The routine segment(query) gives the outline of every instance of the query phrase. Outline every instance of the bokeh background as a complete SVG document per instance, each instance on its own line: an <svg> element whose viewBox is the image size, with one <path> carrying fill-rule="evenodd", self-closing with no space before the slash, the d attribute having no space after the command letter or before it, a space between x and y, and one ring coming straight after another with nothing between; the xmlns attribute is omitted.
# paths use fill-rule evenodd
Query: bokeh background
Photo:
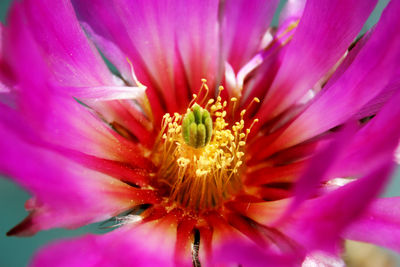
<svg viewBox="0 0 400 267"><path fill-rule="evenodd" d="M94 224L83 227L79 229L73 230L58 229L41 232L32 237L27 238L7 237L6 232L23 219L28 214L24 209L24 202L30 197L29 194L8 180L4 177L0 177L0 267L13 267L26 266L34 252L44 245L54 240L64 238L82 235L89 232L96 233L104 233L109 230L102 228L100 224ZM375 10L365 25L362 33L374 25L378 20L382 11L390 0L380 0ZM392 182L388 187L384 195L387 196L394 196L399 195L400 183L400 171L397 171ZM11 4L12 0L0 0L0 19L2 23L6 23L7 10ZM281 0L280 5L274 20L276 24L278 13L286 1ZM400 259L396 265L400 267ZM23 159L21 162L21 168L23 168ZM394 255L399 259L399 255Z"/></svg>

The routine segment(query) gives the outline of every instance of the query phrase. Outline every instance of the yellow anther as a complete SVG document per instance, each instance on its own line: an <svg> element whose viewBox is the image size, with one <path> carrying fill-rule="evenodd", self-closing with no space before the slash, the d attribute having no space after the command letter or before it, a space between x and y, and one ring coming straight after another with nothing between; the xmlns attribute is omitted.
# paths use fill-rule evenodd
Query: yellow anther
<svg viewBox="0 0 400 267"><path fill-rule="evenodd" d="M240 158L245 154L242 152L237 152L236 155L239 159Z"/></svg>
<svg viewBox="0 0 400 267"><path fill-rule="evenodd" d="M251 125L248 130L250 131L253 127L255 124L259 122L259 119L254 119Z"/></svg>

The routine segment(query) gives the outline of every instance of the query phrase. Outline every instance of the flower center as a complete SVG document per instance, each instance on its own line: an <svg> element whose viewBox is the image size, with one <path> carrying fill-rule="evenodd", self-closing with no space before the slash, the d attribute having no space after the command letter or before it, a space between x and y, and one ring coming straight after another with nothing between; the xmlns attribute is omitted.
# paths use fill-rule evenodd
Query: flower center
<svg viewBox="0 0 400 267"><path fill-rule="evenodd" d="M240 191L242 187L242 181L240 176L243 163L244 149L250 128L245 129L243 117L246 110L241 111L241 119L230 126L226 119L226 113L227 101L222 102L220 95L215 100L211 98L203 108L197 103L190 105L185 115L176 113L172 115L166 113L163 118L162 127L158 144L158 151L155 160L159 167L157 175L157 182L168 186L168 200L182 207L196 211L217 208L225 201Z"/></svg>

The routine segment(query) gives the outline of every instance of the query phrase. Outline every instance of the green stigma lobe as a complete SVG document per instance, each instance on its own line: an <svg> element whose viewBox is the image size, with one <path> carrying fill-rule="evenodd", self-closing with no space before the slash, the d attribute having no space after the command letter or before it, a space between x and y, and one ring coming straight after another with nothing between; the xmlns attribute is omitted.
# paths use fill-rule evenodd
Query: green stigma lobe
<svg viewBox="0 0 400 267"><path fill-rule="evenodd" d="M211 139L213 125L211 117L208 111L200 107L199 105L195 104L192 109L187 112L182 121L182 133L184 141L189 145L195 148L199 148L203 147L209 143Z"/></svg>

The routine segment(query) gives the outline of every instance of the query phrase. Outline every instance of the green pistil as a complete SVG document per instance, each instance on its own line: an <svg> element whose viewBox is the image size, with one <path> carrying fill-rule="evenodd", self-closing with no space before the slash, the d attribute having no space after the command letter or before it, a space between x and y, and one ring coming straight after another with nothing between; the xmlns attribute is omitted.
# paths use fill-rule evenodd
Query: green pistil
<svg viewBox="0 0 400 267"><path fill-rule="evenodd" d="M184 141L189 145L196 148L204 147L206 145L210 142L212 134L212 120L208 111L200 107L199 105L195 104L192 108L192 110L188 111L184 117L182 123L182 133Z"/></svg>

